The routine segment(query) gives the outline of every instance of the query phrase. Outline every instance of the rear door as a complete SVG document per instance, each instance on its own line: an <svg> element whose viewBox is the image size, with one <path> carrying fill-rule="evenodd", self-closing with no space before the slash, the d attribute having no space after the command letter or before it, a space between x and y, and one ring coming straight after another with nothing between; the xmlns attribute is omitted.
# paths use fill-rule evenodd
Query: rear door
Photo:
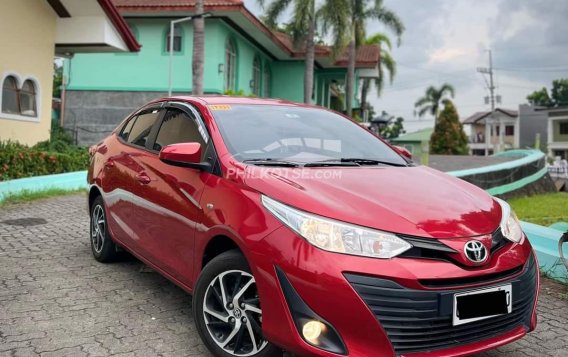
<svg viewBox="0 0 568 357"><path fill-rule="evenodd" d="M141 254L140 237L142 233L137 225L136 218L133 211L134 203L142 200L140 189L144 184L146 177L144 169L139 163L138 157L143 156L149 153L147 146L151 137L155 134L159 120L166 110L158 107L152 107L143 110L132 116L125 124L117 136L119 144L114 146L116 151L109 154L105 166L105 174L102 182L105 202L109 210L109 226L114 238Z"/></svg>
<svg viewBox="0 0 568 357"><path fill-rule="evenodd" d="M203 213L200 200L207 178L212 174L195 169L179 167L166 164L159 160L159 151L165 146L178 143L199 142L202 148L202 162L211 157L212 144L198 112L191 106L170 106L160 122L149 152L134 158L147 176L148 181L139 187L139 191L136 195L142 197L144 201L134 202L134 213L138 228L141 233L140 240L145 249L150 255L153 263L165 270L176 279L190 286L192 285L193 259L195 229L201 221Z"/></svg>

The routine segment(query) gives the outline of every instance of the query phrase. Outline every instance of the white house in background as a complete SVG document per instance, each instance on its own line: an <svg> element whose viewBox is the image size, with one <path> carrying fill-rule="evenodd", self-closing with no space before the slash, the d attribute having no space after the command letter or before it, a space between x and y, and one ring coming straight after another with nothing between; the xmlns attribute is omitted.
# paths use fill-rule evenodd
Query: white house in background
<svg viewBox="0 0 568 357"><path fill-rule="evenodd" d="M492 115L491 111L478 112L463 120L464 129L469 138L469 144L470 155L485 155L486 144L489 146L489 154L519 147L519 118L518 111L509 109L497 108ZM486 122L488 122L490 127L489 133L486 133Z"/></svg>
<svg viewBox="0 0 568 357"><path fill-rule="evenodd" d="M562 159L568 160L568 107L560 107L556 108L548 109L548 155L554 157L559 157Z"/></svg>

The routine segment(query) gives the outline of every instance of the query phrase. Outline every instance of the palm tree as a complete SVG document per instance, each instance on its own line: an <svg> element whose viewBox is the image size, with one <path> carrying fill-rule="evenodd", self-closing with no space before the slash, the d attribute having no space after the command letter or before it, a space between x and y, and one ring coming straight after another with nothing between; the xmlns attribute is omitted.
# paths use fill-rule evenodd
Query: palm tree
<svg viewBox="0 0 568 357"><path fill-rule="evenodd" d="M204 19L202 16L198 16L193 19L193 31L194 29L193 37L192 72L192 94L197 95L202 95L203 93L204 53ZM196 0L196 15L202 15L204 10L204 0Z"/></svg>
<svg viewBox="0 0 568 357"><path fill-rule="evenodd" d="M381 33L377 33L365 40L365 45L377 45L380 49L380 62L378 66L379 77L375 79L366 78L362 80L361 103L361 107L364 113L367 109L367 96L372 82L374 82L377 91L377 95L380 96L384 87L385 77L385 72L388 72L389 80L391 84L396 74L397 65L388 50L391 50L392 46L390 39L387 35ZM383 44L389 49L384 49Z"/></svg>
<svg viewBox="0 0 568 357"><path fill-rule="evenodd" d="M345 48L345 43L348 43L348 65L346 89L347 115L352 116L352 102L354 89L356 56L357 48L364 43L366 23L370 20L377 20L393 32L397 37L397 43L400 44L401 36L405 29L404 25L398 16L392 11L384 6L383 0L343 0L339 1L327 1L322 7L321 13L325 14L324 21L334 28L335 41L334 46L336 54ZM328 18L333 19L330 23ZM339 2L343 4L335 4Z"/></svg>
<svg viewBox="0 0 568 357"><path fill-rule="evenodd" d="M293 3L292 21L287 26L291 32L295 46L305 46L305 62L304 85L304 102L310 104L312 99L314 75L315 46L316 24L316 13L315 0L271 0L267 5L265 19L266 23L271 29L276 30L278 25L277 20L280 15ZM263 9L267 0L257 0Z"/></svg>
<svg viewBox="0 0 568 357"><path fill-rule="evenodd" d="M452 101L446 97L449 95L452 99L455 95L455 90L453 86L445 82L439 89L433 86L429 86L425 91L425 95L417 100L415 104L415 108L418 109L418 114L421 118L424 114L429 113L434 116L436 121L442 105L447 105L445 104Z"/></svg>

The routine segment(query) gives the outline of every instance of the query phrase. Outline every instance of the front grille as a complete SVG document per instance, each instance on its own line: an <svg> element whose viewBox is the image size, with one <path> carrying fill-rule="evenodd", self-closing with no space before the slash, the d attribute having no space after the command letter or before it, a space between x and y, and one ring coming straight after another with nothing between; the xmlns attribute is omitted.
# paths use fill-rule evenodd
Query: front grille
<svg viewBox="0 0 568 357"><path fill-rule="evenodd" d="M506 282L512 284L513 304L512 313L458 326L452 326L453 300L453 295L464 290L432 291L409 289L389 280L352 274L345 274L347 279L377 317L388 336L397 355L408 353L427 352L475 342L508 332L520 326L528 327L530 323L530 317L536 293L536 271L535 260L531 255L522 274Z"/></svg>
<svg viewBox="0 0 568 357"><path fill-rule="evenodd" d="M451 262L458 265L463 265L456 260L454 256L458 252L444 244L444 239L439 240L439 239L408 236L402 236L400 237L412 245L412 248L399 255L402 258L413 258L441 260ZM503 235L500 228L499 228L492 233L491 255L506 245L508 242Z"/></svg>
<svg viewBox="0 0 568 357"><path fill-rule="evenodd" d="M419 282L422 286L429 288L445 288L481 284L488 284L493 282L511 277L519 273L523 270L523 266L519 266L519 267L496 273L486 274L478 276L470 277L459 278L437 279L420 279Z"/></svg>

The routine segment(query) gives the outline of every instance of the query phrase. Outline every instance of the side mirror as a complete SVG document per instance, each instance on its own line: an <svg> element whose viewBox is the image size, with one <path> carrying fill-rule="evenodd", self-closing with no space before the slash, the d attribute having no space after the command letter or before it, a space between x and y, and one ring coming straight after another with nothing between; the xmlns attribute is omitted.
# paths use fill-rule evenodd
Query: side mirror
<svg viewBox="0 0 568 357"><path fill-rule="evenodd" d="M393 146L396 151L401 155L410 160L412 160L412 155L409 150L403 147L397 146Z"/></svg>
<svg viewBox="0 0 568 357"><path fill-rule="evenodd" d="M159 159L163 162L173 166L185 167L203 170L207 170L210 166L210 164L206 162L201 162L201 144L196 142L192 142L190 143L184 143L168 145L161 150L159 154Z"/></svg>

